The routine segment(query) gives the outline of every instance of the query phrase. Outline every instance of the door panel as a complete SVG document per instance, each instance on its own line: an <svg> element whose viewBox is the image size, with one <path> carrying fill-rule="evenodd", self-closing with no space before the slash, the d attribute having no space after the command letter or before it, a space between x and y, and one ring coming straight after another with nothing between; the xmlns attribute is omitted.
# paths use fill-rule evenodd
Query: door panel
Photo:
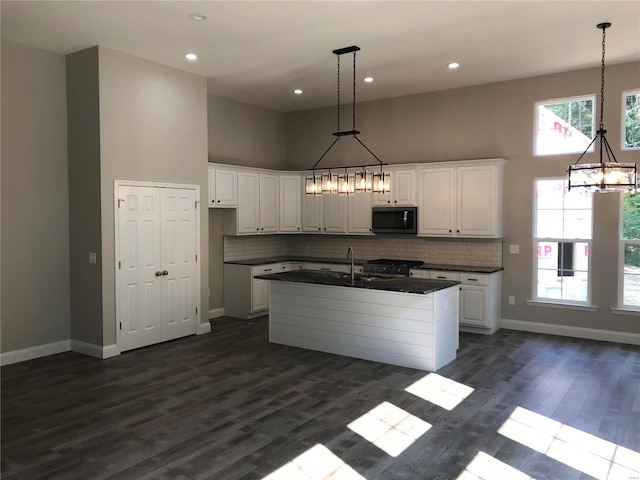
<svg viewBox="0 0 640 480"><path fill-rule="evenodd" d="M146 187L119 187L119 197L122 201L118 212L119 230L120 267L119 274L120 301L118 315L118 320L121 324L120 350L123 351L159 342L162 338L159 301L161 277L155 275L160 269L160 227L159 216L160 210L158 189Z"/></svg>
<svg viewBox="0 0 640 480"><path fill-rule="evenodd" d="M195 190L163 188L161 193L162 211L161 215L162 233L161 253L163 270L169 273L162 276L162 337L164 341L196 333L197 327L196 309L197 305L197 294L193 286L197 284L198 266L196 260L196 227Z"/></svg>

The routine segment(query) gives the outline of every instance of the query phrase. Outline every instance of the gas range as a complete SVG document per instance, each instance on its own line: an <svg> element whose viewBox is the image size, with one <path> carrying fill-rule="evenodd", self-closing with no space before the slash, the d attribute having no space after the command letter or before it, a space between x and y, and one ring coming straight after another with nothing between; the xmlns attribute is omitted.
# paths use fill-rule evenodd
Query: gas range
<svg viewBox="0 0 640 480"><path fill-rule="evenodd" d="M375 260L368 260L363 266L363 273L371 275L391 275L405 277L409 277L409 270L412 268L419 267L425 263L422 261L404 260L396 259L377 259Z"/></svg>

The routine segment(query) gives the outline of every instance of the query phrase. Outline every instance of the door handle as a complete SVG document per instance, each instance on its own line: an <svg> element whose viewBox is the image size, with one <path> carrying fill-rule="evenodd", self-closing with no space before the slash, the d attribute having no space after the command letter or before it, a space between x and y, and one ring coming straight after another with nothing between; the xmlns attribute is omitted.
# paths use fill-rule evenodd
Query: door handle
<svg viewBox="0 0 640 480"><path fill-rule="evenodd" d="M162 275L162 272L160 271L156 271L155 273L155 277L156 276L158 277Z"/></svg>
<svg viewBox="0 0 640 480"><path fill-rule="evenodd" d="M164 276L168 275L169 272L167 270L163 270L162 273L163 277Z"/></svg>

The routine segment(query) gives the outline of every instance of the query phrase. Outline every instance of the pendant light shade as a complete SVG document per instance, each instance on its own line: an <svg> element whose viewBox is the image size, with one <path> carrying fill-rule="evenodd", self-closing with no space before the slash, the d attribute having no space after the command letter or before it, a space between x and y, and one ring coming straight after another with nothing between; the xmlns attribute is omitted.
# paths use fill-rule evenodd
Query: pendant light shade
<svg viewBox="0 0 640 480"><path fill-rule="evenodd" d="M606 137L607 132L604 128L603 120L604 104L605 41L605 30L610 27L611 23L606 22L596 25L602 32L601 88L600 103L600 121L596 136L574 164L569 166L567 170L568 176L568 188L583 188L595 191L602 192L632 191L636 189L637 179L637 168L635 163L618 163ZM599 138L599 163L585 164L578 164L588 150ZM603 161L605 153L608 161Z"/></svg>

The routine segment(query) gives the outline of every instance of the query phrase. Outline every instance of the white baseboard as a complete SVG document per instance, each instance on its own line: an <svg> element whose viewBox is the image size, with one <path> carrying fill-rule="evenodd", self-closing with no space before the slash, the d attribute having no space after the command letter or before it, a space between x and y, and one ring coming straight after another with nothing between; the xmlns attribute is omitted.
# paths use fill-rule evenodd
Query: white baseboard
<svg viewBox="0 0 640 480"><path fill-rule="evenodd" d="M209 322L205 322L207 323L199 324L198 327L196 334L199 335L209 333L211 332L211 325Z"/></svg>
<svg viewBox="0 0 640 480"><path fill-rule="evenodd" d="M524 321L507 319L501 319L501 328L523 331L556 335L595 340L636 345L640 345L640 334L613 331L607 330L551 324Z"/></svg>
<svg viewBox="0 0 640 480"><path fill-rule="evenodd" d="M211 319L221 317L225 315L225 311L224 307L220 307L222 308L218 308L209 310L209 319Z"/></svg>
<svg viewBox="0 0 640 480"><path fill-rule="evenodd" d="M7 352L0 354L0 365L7 365L43 357L55 354L66 352L70 350L70 339L61 341Z"/></svg>
<svg viewBox="0 0 640 480"><path fill-rule="evenodd" d="M70 340L70 349L75 352L101 359L104 359L119 355L120 351L115 344L102 347L102 346L91 344L76 340Z"/></svg>

